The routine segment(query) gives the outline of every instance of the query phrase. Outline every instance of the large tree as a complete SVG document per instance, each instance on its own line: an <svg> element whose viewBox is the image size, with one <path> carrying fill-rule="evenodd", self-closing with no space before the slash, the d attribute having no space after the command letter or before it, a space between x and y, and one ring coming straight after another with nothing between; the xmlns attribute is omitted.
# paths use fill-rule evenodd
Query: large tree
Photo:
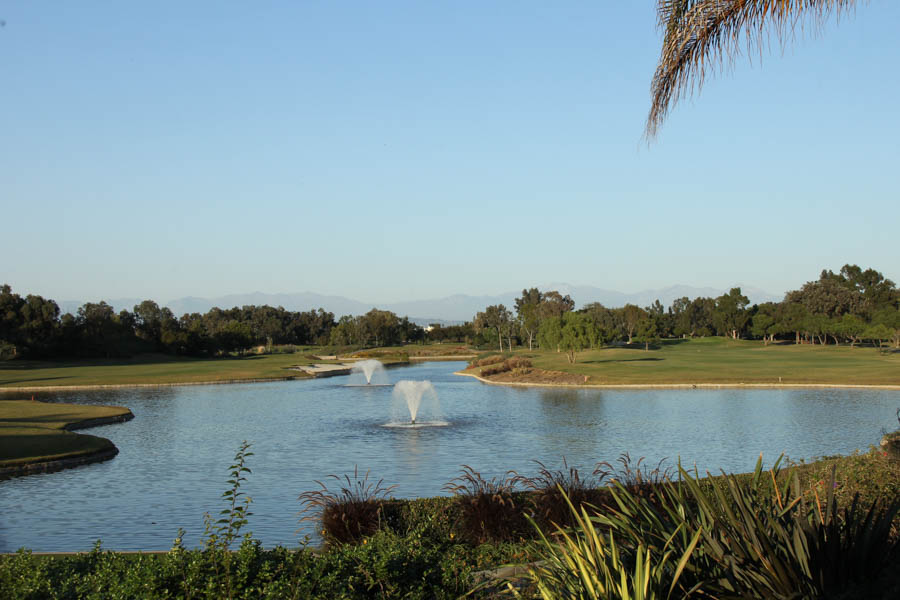
<svg viewBox="0 0 900 600"><path fill-rule="evenodd" d="M622 327L627 337L627 344L632 343L639 322L647 317L647 312L635 305L631 304L627 304L619 311Z"/></svg>
<svg viewBox="0 0 900 600"><path fill-rule="evenodd" d="M521 297L515 299L515 305L518 323L522 331L528 339L529 350L533 350L533 341L540 326L541 318L541 304L543 300L543 294L535 287L530 289L523 289Z"/></svg>
<svg viewBox="0 0 900 600"><path fill-rule="evenodd" d="M719 334L729 336L735 339L739 338L749 318L746 308L749 303L748 298L743 295L740 288L736 287L731 289L728 294L724 294L716 299L716 306L713 316L713 320L718 330Z"/></svg>
<svg viewBox="0 0 900 600"><path fill-rule="evenodd" d="M616 316L613 310L609 309L598 303L589 303L582 308L578 312L584 315L587 321L587 329L589 336L590 348L600 347L607 343L611 342L616 337Z"/></svg>
<svg viewBox="0 0 900 600"><path fill-rule="evenodd" d="M558 317L573 310L575 305L574 300L568 295L563 296L557 291L548 291L543 296L541 304L541 312L543 317Z"/></svg>
<svg viewBox="0 0 900 600"><path fill-rule="evenodd" d="M560 342L560 346L566 353L568 362L572 363L576 363L576 353L582 350L590 344L590 323L584 314L572 312L569 312L560 317L562 324Z"/></svg>
<svg viewBox="0 0 900 600"><path fill-rule="evenodd" d="M651 105L646 125L646 136L652 140L669 112L679 99L701 89L708 71L729 63L744 49L751 52L764 50L773 34L783 44L793 39L804 18L808 18L814 26L822 24L830 15L845 13L858 3L854 0L658 0L658 23L664 34L659 61L652 80Z"/></svg>
<svg viewBox="0 0 900 600"><path fill-rule="evenodd" d="M510 312L503 304L487 306L485 311L477 313L473 322L476 332L496 332L498 338L500 351L503 352L503 337L507 330L509 324L512 320L512 316Z"/></svg>

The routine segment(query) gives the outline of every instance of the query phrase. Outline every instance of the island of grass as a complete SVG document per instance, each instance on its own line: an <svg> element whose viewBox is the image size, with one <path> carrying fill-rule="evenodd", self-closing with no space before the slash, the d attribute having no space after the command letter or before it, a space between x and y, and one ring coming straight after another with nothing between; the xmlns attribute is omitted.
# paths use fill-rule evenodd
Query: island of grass
<svg viewBox="0 0 900 600"><path fill-rule="evenodd" d="M0 478L38 472L50 471L110 459L119 452L110 440L97 436L75 433L72 430L126 421L134 416L128 408L113 406L98 406L42 402L33 400L0 400Z"/></svg>
<svg viewBox="0 0 900 600"><path fill-rule="evenodd" d="M629 387L755 386L767 387L814 386L872 386L900 388L900 352L885 352L869 347L795 345L791 343L765 345L761 342L712 337L700 339L665 340L648 350L642 345L608 347L578 352L574 363L569 361L566 353L549 350L517 350L512 353L484 353L461 374L476 376L489 383L532 385L563 385Z"/></svg>

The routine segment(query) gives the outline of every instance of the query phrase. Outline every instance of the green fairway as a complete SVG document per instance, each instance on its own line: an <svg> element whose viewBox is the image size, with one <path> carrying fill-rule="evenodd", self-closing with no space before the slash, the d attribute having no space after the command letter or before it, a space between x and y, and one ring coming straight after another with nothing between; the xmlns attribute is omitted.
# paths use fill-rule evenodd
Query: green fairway
<svg viewBox="0 0 900 600"><path fill-rule="evenodd" d="M1 400L0 405L0 467L13 467L24 464L70 458L116 448L107 438L73 433L65 429L91 424L128 418L131 414L127 408L111 406L97 406L40 402L29 400Z"/></svg>
<svg viewBox="0 0 900 600"><path fill-rule="evenodd" d="M68 361L37 361L17 360L0 362L0 392L4 388L37 388L59 386L144 385L209 383L293 378L300 379L311 377L307 373L291 368L300 365L338 362L342 360L315 358L324 355L333 355L334 348L310 347L299 347L296 352L210 358L191 358L159 354L143 355L126 359L103 359ZM342 357L357 356L363 358L376 358L386 364L408 361L405 347L391 347L346 354L341 353ZM462 352L458 347L447 345L408 346L424 355Z"/></svg>
<svg viewBox="0 0 900 600"><path fill-rule="evenodd" d="M213 358L203 359L179 357L164 355L144 355L131 359L67 361L9 361L0 363L0 387L25 387L188 383L259 379L300 378L308 377L304 372L289 369L293 366L319 362L303 351L291 354L252 355L241 357Z"/></svg>
<svg viewBox="0 0 900 600"><path fill-rule="evenodd" d="M900 352L882 353L873 347L820 346L785 344L764 345L758 341L732 340L719 337L689 340L666 340L658 348L645 351L643 345L578 352L576 364L568 363L565 353L550 351L520 351L516 353L529 357L536 368L590 376L587 384L604 385L722 384L773 384L900 385Z"/></svg>

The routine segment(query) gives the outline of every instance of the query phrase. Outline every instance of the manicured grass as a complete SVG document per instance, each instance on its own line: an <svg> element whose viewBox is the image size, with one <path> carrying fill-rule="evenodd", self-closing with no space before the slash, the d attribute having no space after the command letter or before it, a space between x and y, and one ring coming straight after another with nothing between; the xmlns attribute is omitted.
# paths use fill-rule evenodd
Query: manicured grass
<svg viewBox="0 0 900 600"><path fill-rule="evenodd" d="M530 357L536 368L590 376L587 384L687 384L700 383L723 384L751 383L764 384L825 384L900 385L900 352L882 353L872 347L822 346L783 344L764 346L762 342L711 338L665 341L656 348L645 351L642 345L578 352L576 364L569 363L564 353L549 351L517 351L516 354Z"/></svg>
<svg viewBox="0 0 900 600"><path fill-rule="evenodd" d="M131 359L68 361L9 361L0 363L0 387L32 387L55 386L182 383L294 377L299 378L308 377L304 372L288 369L292 366L318 362L305 351L291 354L252 355L241 357L235 357L200 359L162 355L142 355Z"/></svg>
<svg viewBox="0 0 900 600"><path fill-rule="evenodd" d="M0 405L0 467L5 467L78 456L114 448L113 444L105 438L69 432L64 429L88 420L120 417L131 414L128 409L114 406L96 406L58 403L47 403L28 400L1 400Z"/></svg>
<svg viewBox="0 0 900 600"><path fill-rule="evenodd" d="M310 376L304 372L290 368L299 365L334 362L314 357L325 353L320 347L301 347L295 352L213 358L193 358L154 354L125 359L61 361L23 361L19 360L0 362L0 392L5 387L88 386L95 385L170 384L292 378L302 379ZM387 364L407 360L392 349L378 349L378 358Z"/></svg>

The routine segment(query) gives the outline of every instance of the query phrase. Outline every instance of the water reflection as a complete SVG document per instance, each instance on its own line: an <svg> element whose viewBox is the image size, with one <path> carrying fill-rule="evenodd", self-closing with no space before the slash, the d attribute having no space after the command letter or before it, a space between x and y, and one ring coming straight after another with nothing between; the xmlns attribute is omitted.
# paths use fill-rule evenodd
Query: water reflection
<svg viewBox="0 0 900 600"><path fill-rule="evenodd" d="M231 458L242 440L254 442L246 491L254 499L249 529L268 546L297 544L297 495L333 474L371 471L371 478L397 485L397 497L435 495L468 464L488 478L514 470L528 476L538 473L537 459L550 468L560 468L563 458L586 474L600 461L614 462L624 451L653 467L664 457L712 470L749 471L761 451L771 461L784 451L794 458L849 452L876 442L882 428L892 426L900 392L867 392L856 390L689 390L617 391L526 389L489 386L453 374L463 363L432 363L387 370L388 381L428 379L434 383L447 428L391 429L382 426L392 418L392 388L345 388L346 377L309 381L220 386L192 386L38 395L49 401L126 405L138 416L132 421L91 431L113 440L122 452L114 460L77 469L0 482L0 551L26 546L36 550L86 550L100 537L109 549L169 549L179 526L187 529L186 544L199 544L203 512L220 510Z"/></svg>

